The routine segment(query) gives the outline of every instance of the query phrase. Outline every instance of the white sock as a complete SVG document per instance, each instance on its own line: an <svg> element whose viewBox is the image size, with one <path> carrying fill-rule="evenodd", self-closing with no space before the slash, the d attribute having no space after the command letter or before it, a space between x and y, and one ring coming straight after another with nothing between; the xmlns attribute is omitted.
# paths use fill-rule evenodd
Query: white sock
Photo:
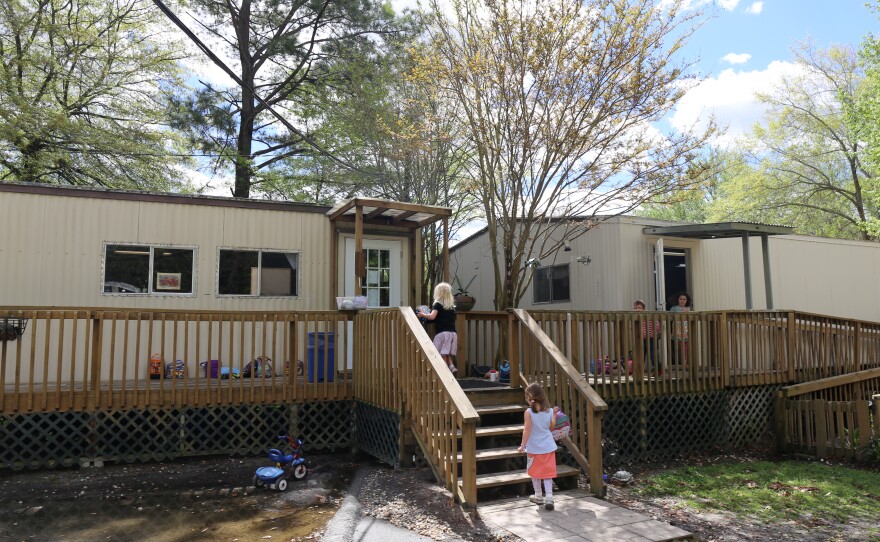
<svg viewBox="0 0 880 542"><path fill-rule="evenodd" d="M541 496L541 479L536 478L532 478L532 481L534 490L534 494L539 497Z"/></svg>
<svg viewBox="0 0 880 542"><path fill-rule="evenodd" d="M553 483L553 479L544 479L543 481L545 496L546 499L551 499L552 501L553 495L552 489Z"/></svg>

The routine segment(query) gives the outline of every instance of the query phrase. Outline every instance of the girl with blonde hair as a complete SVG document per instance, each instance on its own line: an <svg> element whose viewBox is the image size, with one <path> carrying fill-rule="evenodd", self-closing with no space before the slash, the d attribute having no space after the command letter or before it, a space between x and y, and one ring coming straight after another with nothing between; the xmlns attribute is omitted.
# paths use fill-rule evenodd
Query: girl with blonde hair
<svg viewBox="0 0 880 542"><path fill-rule="evenodd" d="M455 327L455 308L451 285L442 281L434 288L434 301L430 312L419 311L418 316L435 323L435 331L434 344L452 373L456 373L457 369L453 362L453 357L457 352L457 335Z"/></svg>

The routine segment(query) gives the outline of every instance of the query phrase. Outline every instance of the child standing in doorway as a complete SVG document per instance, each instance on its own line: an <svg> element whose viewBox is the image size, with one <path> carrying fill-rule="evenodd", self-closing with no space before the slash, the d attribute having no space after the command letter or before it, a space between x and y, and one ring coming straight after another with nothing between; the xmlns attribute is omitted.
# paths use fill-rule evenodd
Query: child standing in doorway
<svg viewBox="0 0 880 542"><path fill-rule="evenodd" d="M457 335L455 327L456 316L451 286L449 283L441 282L434 288L434 302L431 308L431 312L420 311L418 316L435 323L435 331L434 344L452 373L456 373L457 369L453 362L453 358L457 353Z"/></svg>
<svg viewBox="0 0 880 542"><path fill-rule="evenodd" d="M527 453L527 472L532 480L534 493L528 500L537 504L543 504L546 510L553 510L554 506L552 489L553 481L557 474L555 453L557 445L552 435L551 430L555 429L558 407L550 408L544 391L540 384L532 383L526 389L526 399L529 405L524 414L524 428L521 444L517 451ZM540 490L543 481L544 497Z"/></svg>

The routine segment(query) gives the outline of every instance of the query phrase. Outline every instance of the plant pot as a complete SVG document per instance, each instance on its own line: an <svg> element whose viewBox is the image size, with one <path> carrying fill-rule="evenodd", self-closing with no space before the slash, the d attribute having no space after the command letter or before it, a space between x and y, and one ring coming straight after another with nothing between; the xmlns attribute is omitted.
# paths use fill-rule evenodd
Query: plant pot
<svg viewBox="0 0 880 542"><path fill-rule="evenodd" d="M461 312L465 312L470 310L474 307L475 303L475 298L471 296L467 295L455 295L454 299L456 311Z"/></svg>

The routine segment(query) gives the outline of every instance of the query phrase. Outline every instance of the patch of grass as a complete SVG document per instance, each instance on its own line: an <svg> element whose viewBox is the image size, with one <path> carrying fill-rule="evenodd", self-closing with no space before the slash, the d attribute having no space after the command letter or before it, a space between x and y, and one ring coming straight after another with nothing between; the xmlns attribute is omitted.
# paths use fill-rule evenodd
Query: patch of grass
<svg viewBox="0 0 880 542"><path fill-rule="evenodd" d="M750 515L768 522L796 519L806 515L842 522L852 519L874 519L880 506L880 473L824 464L793 461L774 462L761 461L748 463L729 463L700 466L689 466L669 470L650 476L634 488L635 493L648 497L673 497L697 511L715 511L726 510L739 515Z"/></svg>

